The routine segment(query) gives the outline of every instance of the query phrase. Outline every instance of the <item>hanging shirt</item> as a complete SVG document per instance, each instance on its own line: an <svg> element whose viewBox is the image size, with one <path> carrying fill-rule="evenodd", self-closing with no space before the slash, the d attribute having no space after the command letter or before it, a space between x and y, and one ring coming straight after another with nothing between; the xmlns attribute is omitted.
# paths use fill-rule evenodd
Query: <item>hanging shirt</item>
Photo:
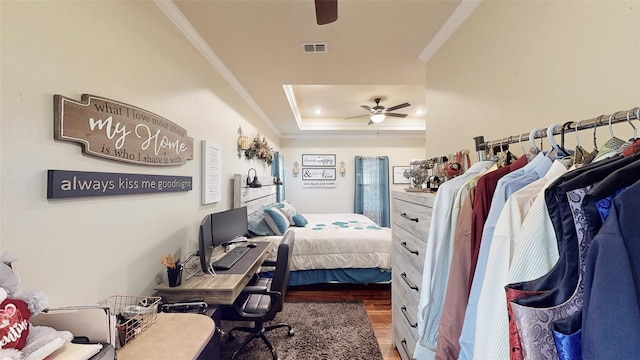
<svg viewBox="0 0 640 360"><path fill-rule="evenodd" d="M467 180L481 171L493 165L493 161L483 161L475 164L464 174L445 182L439 187L434 203L427 244L425 251L425 259L420 297L417 314L419 339L413 356L420 360L434 358L438 333L437 328L443 305L450 264L452 245L450 241L452 208L456 193Z"/></svg>
<svg viewBox="0 0 640 360"><path fill-rule="evenodd" d="M506 199L504 195L503 187L510 180L518 177L529 171L533 171L540 160L539 156L544 156L540 153L528 164L526 156L520 157L517 161L510 165L504 167L486 175L478 181L478 189L482 180L506 168L507 172L498 178L492 177L485 183L488 190L492 190L492 200L488 203L489 207L479 242L477 238L475 243L472 244L472 268L475 259L475 266L473 279L460 340L461 350L461 359L469 359L472 357L475 332L477 301L486 265L484 255L480 256L483 247L482 242L489 242L492 235L495 224ZM477 217L472 225L479 225ZM476 196L476 201L479 196L477 191ZM476 211L474 203L474 213ZM495 181L495 186L492 186Z"/></svg>
<svg viewBox="0 0 640 360"><path fill-rule="evenodd" d="M474 357L481 359L509 359L508 346L507 311L504 287L508 282L509 267L515 250L519 245L518 241L523 222L530 208L529 199L541 191L545 185L567 171L566 167L560 161L554 161L546 173L534 172L542 177L512 194L508 199L498 220L491 243L487 264L486 273L478 302L478 327L482 327L482 331L476 330L476 344L487 344L474 349ZM501 343L504 347L501 356L494 355L492 349L497 336L502 337ZM501 321L500 334L495 333Z"/></svg>
<svg viewBox="0 0 640 360"><path fill-rule="evenodd" d="M435 358L441 360L454 360L458 358L460 346L458 341L462 327L469 293L468 280L470 265L470 246L471 218L475 186L469 190L461 208L455 230L450 271L443 308L438 327L439 333Z"/></svg>
<svg viewBox="0 0 640 360"><path fill-rule="evenodd" d="M584 360L609 359L636 359L640 351L640 310L638 306L640 302L640 233L637 228L640 223L640 212L637 205L640 198L640 182L636 182L615 198L607 219L594 239L587 255L585 274L583 314L582 323L582 355Z"/></svg>

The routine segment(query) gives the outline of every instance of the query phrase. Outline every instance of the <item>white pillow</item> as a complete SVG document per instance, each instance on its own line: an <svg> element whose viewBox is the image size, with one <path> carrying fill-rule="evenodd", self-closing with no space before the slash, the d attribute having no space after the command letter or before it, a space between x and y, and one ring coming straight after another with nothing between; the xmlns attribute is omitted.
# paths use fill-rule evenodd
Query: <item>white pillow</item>
<svg viewBox="0 0 640 360"><path fill-rule="evenodd" d="M291 224L293 221L293 216L297 214L296 209L286 200L278 204L277 208L286 216L290 222Z"/></svg>
<svg viewBox="0 0 640 360"><path fill-rule="evenodd" d="M279 209L275 207L265 208L264 211L265 216L265 220L267 224L276 235L284 235L290 225L290 222L286 215L283 214Z"/></svg>

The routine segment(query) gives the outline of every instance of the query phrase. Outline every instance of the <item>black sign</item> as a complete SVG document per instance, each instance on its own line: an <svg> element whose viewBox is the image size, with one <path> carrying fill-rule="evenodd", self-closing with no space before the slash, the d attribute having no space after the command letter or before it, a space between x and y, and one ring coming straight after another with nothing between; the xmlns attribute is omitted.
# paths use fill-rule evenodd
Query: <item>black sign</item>
<svg viewBox="0 0 640 360"><path fill-rule="evenodd" d="M135 194L176 192L192 190L192 177L117 173L86 172L80 171L48 170L48 178L47 199L61 198Z"/></svg>

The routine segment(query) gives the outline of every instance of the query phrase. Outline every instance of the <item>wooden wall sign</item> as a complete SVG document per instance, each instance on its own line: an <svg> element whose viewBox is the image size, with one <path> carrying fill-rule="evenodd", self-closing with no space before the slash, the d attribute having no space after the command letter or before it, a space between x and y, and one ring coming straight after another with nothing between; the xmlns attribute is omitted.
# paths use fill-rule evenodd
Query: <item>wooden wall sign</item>
<svg viewBox="0 0 640 360"><path fill-rule="evenodd" d="M57 170L48 170L47 193L47 199L64 198L71 198L95 196L142 194L149 193L183 192L192 190L192 177L139 174L93 172Z"/></svg>
<svg viewBox="0 0 640 360"><path fill-rule="evenodd" d="M54 139L82 143L84 153L116 161L154 166L167 166L182 165L193 158L193 138L188 137L185 129L162 117L137 107L120 102L88 94L83 94L80 102L58 95L54 95Z"/></svg>

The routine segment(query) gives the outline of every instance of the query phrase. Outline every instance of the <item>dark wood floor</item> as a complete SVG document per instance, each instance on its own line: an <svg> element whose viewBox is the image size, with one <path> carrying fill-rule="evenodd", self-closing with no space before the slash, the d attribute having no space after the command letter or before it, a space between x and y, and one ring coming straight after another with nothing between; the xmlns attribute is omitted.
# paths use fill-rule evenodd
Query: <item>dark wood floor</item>
<svg viewBox="0 0 640 360"><path fill-rule="evenodd" d="M389 284L381 285L356 285L334 284L328 284L326 285L317 285L309 286L289 287L286 295L285 300L363 300L365 305L384 359L385 360L401 360L400 356L392 342L391 307L391 293Z"/></svg>

